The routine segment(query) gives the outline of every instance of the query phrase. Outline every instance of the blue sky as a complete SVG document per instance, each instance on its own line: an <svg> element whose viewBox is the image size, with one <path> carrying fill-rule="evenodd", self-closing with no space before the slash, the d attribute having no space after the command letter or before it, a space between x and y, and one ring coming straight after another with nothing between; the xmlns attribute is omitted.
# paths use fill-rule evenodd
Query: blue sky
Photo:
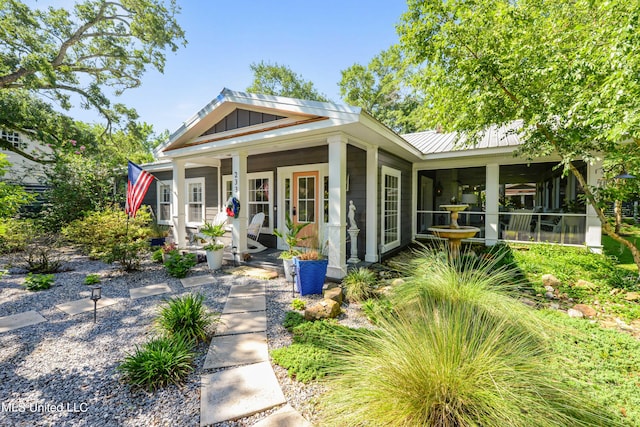
<svg viewBox="0 0 640 427"><path fill-rule="evenodd" d="M406 7L406 0L323 0L315 2L282 0L270 1L246 0L235 1L211 0L177 0L183 10L178 19L186 34L188 45L177 52L168 54L164 75L150 69L144 77L142 86L113 99L137 110L142 121L152 124L157 132L167 129L173 131L216 96L224 88L243 91L251 84L252 74L248 65L262 60L287 66L306 80L313 82L317 90L336 102L340 102L338 83L341 77L340 71L355 63L367 64L371 58L399 40L395 28ZM71 114L78 119L90 122L98 120L96 114L75 110ZM68 4L73 2L39 0L36 4Z"/></svg>

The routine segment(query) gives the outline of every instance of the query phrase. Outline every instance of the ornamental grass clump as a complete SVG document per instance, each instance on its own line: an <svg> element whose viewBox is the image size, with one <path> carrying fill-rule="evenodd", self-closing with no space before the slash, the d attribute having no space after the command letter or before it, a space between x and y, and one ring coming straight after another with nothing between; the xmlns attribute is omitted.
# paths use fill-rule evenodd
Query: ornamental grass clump
<svg viewBox="0 0 640 427"><path fill-rule="evenodd" d="M550 357L544 344L519 324L511 321L508 316L497 316L469 302L437 301L421 298L411 311L404 311L379 320L377 333L343 343L334 363L340 368L332 375L327 376L329 391L321 400L323 425L442 426L480 426L487 427L518 426L603 426L618 425L617 420L600 408L595 408L591 402L565 382L561 374L551 368Z"/></svg>
<svg viewBox="0 0 640 427"><path fill-rule="evenodd" d="M160 313L157 319L157 323L162 332L170 336L176 335L180 335L195 342L207 340L207 329L212 322L212 313L208 312L204 304L204 296L201 294L187 294L182 296L172 298L168 300L167 305L161 308Z"/></svg>
<svg viewBox="0 0 640 427"><path fill-rule="evenodd" d="M377 283L377 277L374 271L361 267L356 269L349 271L342 281L342 284L345 290L346 299L352 302L361 302L374 296Z"/></svg>
<svg viewBox="0 0 640 427"><path fill-rule="evenodd" d="M141 346L136 346L135 353L127 355L124 361L117 369L123 373L124 380L134 386L151 391L172 384L179 384L195 369L192 362L195 355L192 349L193 341L185 336L178 334L174 335L155 338Z"/></svg>

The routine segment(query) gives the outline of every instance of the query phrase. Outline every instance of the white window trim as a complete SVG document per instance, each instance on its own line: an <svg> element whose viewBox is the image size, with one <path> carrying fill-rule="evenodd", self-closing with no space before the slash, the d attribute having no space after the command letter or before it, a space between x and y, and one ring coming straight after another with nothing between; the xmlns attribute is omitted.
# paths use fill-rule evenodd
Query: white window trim
<svg viewBox="0 0 640 427"><path fill-rule="evenodd" d="M248 186L249 181L253 179L269 179L268 200L268 204L269 222L266 228L261 229L261 233L272 234L273 232L274 211L273 206L274 206L273 193L274 180L273 177L273 171L266 171L268 172L263 172L247 173L247 193L251 190ZM248 209L249 202L247 199L246 204ZM265 202L260 202L261 205ZM251 219L249 217L249 222Z"/></svg>
<svg viewBox="0 0 640 427"><path fill-rule="evenodd" d="M157 209L156 219L158 224L168 225L172 225L172 217L173 195L173 191L170 192L170 197L169 207L170 205L169 220L160 220L161 202L162 193L161 192L162 185L167 185L171 190L172 184L172 180L166 180L160 181L159 179L156 183L157 195L157 201L156 205Z"/></svg>
<svg viewBox="0 0 640 427"><path fill-rule="evenodd" d="M199 177L197 178L191 178L185 179L185 222L187 227L198 227L204 224L205 218L206 207L205 188L205 177ZM189 184L200 183L202 186L202 215L203 221L199 222L189 222Z"/></svg>
<svg viewBox="0 0 640 427"><path fill-rule="evenodd" d="M380 218L382 253L386 252L392 249L399 247L401 242L401 199L400 195L402 194L401 189L401 171L387 166L382 166L381 169L380 192ZM385 176L392 176L398 178L398 189L397 214L398 234L398 238L392 242L384 243L385 239L385 206Z"/></svg>
<svg viewBox="0 0 640 427"><path fill-rule="evenodd" d="M228 198L227 194L226 196L227 183L233 183L232 179L233 179L231 174L227 175L223 175L222 178L222 186L221 191L223 196L222 197L222 206L220 206L220 210L224 210L226 207L226 205Z"/></svg>

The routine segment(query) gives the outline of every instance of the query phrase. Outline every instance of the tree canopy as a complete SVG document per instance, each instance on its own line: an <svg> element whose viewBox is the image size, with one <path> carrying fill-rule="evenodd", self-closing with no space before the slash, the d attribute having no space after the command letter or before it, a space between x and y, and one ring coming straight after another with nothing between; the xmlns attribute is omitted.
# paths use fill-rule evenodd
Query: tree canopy
<svg viewBox="0 0 640 427"><path fill-rule="evenodd" d="M251 63L250 68L254 75L254 79L251 85L246 89L248 92L290 97L294 98L327 102L328 100L326 96L317 91L312 82L305 81L302 77L294 72L288 67L284 65L266 63L262 61L259 63Z"/></svg>
<svg viewBox="0 0 640 427"><path fill-rule="evenodd" d="M344 101L348 104L361 107L370 113L373 117L399 133L409 133L418 130L414 113L420 103L419 96L413 92L407 83L411 70L397 45L393 46L372 59L368 65L355 64L341 72L340 93Z"/></svg>
<svg viewBox="0 0 640 427"><path fill-rule="evenodd" d="M474 137L492 124L506 124L518 119L523 121L521 155L530 158L559 153L564 170L573 172L584 189L585 195L600 217L605 232L625 244L609 225L594 193L572 161L579 158L591 163L597 155L615 152L625 142L634 152L638 152L640 120L640 33L638 26L640 11L637 3L618 0L604 2L577 0L568 3L549 0L480 0L472 2L458 0L434 1L408 0L408 9L399 27L402 47L414 66L420 68L412 82L426 95L419 114L424 125L465 132ZM640 252L631 244L636 262L640 267Z"/></svg>
<svg viewBox="0 0 640 427"><path fill-rule="evenodd" d="M107 89L117 96L126 90L140 85L142 76L149 65L162 72L165 64L166 52L177 50L180 44L186 44L183 31L176 21L178 10L175 0L85 0L76 4L71 11L63 8L33 9L18 0L0 0L0 104L0 127L20 132L35 133L36 139L48 144L59 144L64 140L80 138L71 134L76 131L71 119L59 113L45 100L49 99L65 109L71 109L73 99L79 96L81 108L96 109L106 120L107 128L124 118L128 121L137 119L136 112L120 104L112 104ZM6 141L0 140L0 146L10 149ZM28 153L19 153L28 158Z"/></svg>

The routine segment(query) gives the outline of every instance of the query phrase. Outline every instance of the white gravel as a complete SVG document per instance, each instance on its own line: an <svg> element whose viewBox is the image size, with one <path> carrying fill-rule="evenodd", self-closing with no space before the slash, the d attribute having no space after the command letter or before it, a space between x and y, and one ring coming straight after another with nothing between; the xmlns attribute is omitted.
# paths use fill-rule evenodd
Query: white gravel
<svg viewBox="0 0 640 427"><path fill-rule="evenodd" d="M13 273L0 278L0 317L32 310L40 312L48 321L0 334L0 426L195 426L199 425L200 401L200 376L205 372L202 368L208 347L205 343L198 347L194 371L182 386L170 386L151 393L131 388L121 380L121 374L115 370L125 357L155 334L153 322L158 308L165 298L193 291L203 293L208 308L216 313L222 311L231 284L258 280L214 272L216 284L187 289L183 288L179 280L168 276L161 265L145 262L141 271L127 274L121 273L114 267L76 254L70 254L69 271L56 274L55 286L48 290L30 293L22 288L25 274ZM268 343L271 349L291 344L290 334L281 326L285 313L291 309L291 286L282 278L267 282ZM84 276L95 272L102 276L103 296L118 300L117 304L100 309L97 314L97 323L93 324L93 312L70 316L53 307L57 304L90 297L88 287L83 284ZM283 368L273 366L288 403L308 417L313 419L313 401L323 390L323 385L316 383L305 385L289 378ZM173 293L133 300L129 299L129 289L157 283L168 283ZM367 321L353 307L343 306L342 322L356 326ZM219 426L250 426L276 409L232 422L219 423ZM190 275L209 274L205 262L195 267ZM309 303L320 297L301 298Z"/></svg>

